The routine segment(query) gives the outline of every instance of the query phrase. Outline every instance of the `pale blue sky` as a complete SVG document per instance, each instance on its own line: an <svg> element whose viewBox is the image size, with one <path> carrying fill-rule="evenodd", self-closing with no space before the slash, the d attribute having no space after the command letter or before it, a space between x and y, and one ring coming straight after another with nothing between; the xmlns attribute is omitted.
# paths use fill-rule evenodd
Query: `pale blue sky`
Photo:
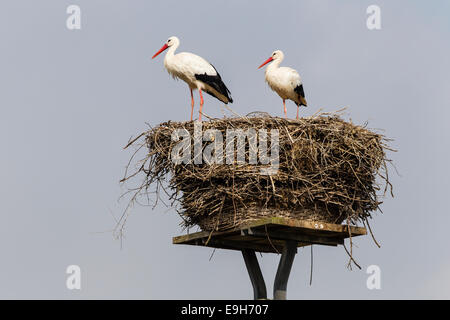
<svg viewBox="0 0 450 320"><path fill-rule="evenodd" d="M173 210L136 207L128 221L123 250L107 231L116 224L110 213L119 216L125 204L116 202L122 191L118 183L130 154L122 149L128 138L146 128L145 121L153 125L168 120L187 120L190 112L189 92L186 85L172 80L163 68L163 56L150 59L169 36L176 35L181 39L180 51L189 51L203 56L215 65L232 93L235 103L230 106L242 114L259 110L282 116L282 101L264 84L264 72L256 68L276 49L283 50L286 57L283 65L296 68L302 76L309 107L301 110L306 117L321 108L329 112L348 105L347 117L360 124L368 120L370 127L384 129L399 152L391 155L401 175L391 172L396 198L386 198L382 214L376 214L372 225L383 248L378 249L369 237L360 238L354 251L363 271L346 269L347 257L343 248L315 247L315 267L313 287L309 286L309 249L299 250L288 286L288 299L324 298L450 298L450 255L447 247L449 174L447 168L448 157L450 84L450 25L448 1L227 1L155 1L55 0L32 1L8 0L0 3L0 102L2 114L0 118L0 179L2 228L1 235L0 298L194 298L252 298L251 286L240 253L218 250L210 262L211 249L171 245L171 237L180 234L179 219ZM82 291L68 291L65 286L65 268L71 264L80 265L82 272ZM66 6L77 3L82 9L82 30L70 32L66 27ZM366 27L366 7L375 3L381 7L382 30L370 32ZM379 265L382 273L382 290L366 289L366 267L373 264ZM278 259L276 255L265 255L260 259L270 293ZM205 100L205 113L220 117L220 102L208 96ZM289 102L288 113L295 117L295 105Z"/></svg>

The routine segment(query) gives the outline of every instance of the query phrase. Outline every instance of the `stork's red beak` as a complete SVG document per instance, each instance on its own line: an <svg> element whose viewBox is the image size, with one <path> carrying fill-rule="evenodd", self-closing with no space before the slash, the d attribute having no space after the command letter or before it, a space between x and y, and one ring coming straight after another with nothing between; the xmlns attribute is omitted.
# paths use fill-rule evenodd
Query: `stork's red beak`
<svg viewBox="0 0 450 320"><path fill-rule="evenodd" d="M159 51L154 54L152 58L153 59L157 56L162 52L168 48L168 45L166 44L164 44Z"/></svg>
<svg viewBox="0 0 450 320"><path fill-rule="evenodd" d="M273 60L273 58L271 57L269 58L263 63L258 67L258 69L262 67Z"/></svg>

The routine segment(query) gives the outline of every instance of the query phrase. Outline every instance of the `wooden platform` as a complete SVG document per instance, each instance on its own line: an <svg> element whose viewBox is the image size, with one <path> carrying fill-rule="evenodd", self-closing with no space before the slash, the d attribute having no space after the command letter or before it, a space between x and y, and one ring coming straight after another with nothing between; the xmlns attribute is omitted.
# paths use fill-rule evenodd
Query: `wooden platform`
<svg viewBox="0 0 450 320"><path fill-rule="evenodd" d="M295 241L298 247L307 246L313 244L336 246L343 243L346 238L359 236L367 234L366 228L334 224L282 218L264 218L236 228L225 231L209 232L205 231L179 236L173 238L173 244L179 244L203 246L223 249L238 250L249 249L258 252L264 252L281 253L285 245L286 241Z"/></svg>

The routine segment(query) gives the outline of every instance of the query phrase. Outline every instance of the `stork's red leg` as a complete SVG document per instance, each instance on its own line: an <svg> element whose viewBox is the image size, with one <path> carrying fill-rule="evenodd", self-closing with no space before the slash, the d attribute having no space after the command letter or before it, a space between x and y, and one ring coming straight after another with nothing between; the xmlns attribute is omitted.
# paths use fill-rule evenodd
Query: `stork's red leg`
<svg viewBox="0 0 450 320"><path fill-rule="evenodd" d="M285 103L285 99L283 99L283 104L284 108L285 118L287 118L287 111Z"/></svg>
<svg viewBox="0 0 450 320"><path fill-rule="evenodd" d="M194 102L193 91L194 90L190 89L191 99L191 121L193 120L193 116Z"/></svg>
<svg viewBox="0 0 450 320"><path fill-rule="evenodd" d="M298 121L299 117L299 106L301 105L297 104L297 114L296 118Z"/></svg>
<svg viewBox="0 0 450 320"><path fill-rule="evenodd" d="M201 89L199 89L200 101L199 119L199 121L201 121L202 111L203 106L204 102Z"/></svg>

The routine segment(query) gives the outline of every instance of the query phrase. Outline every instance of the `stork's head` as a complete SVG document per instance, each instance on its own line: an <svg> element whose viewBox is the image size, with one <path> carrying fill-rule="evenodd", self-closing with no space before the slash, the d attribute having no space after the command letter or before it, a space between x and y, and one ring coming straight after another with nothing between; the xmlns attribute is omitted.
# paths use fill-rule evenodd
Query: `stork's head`
<svg viewBox="0 0 450 320"><path fill-rule="evenodd" d="M159 55L160 53L164 51L168 48L179 44L179 39L175 36L171 36L161 48L160 50L153 55L152 59Z"/></svg>
<svg viewBox="0 0 450 320"><path fill-rule="evenodd" d="M283 60L284 56L283 52L281 50L277 50L272 53L272 54L267 60L258 67L258 69L262 67L268 63L274 61L279 61Z"/></svg>

